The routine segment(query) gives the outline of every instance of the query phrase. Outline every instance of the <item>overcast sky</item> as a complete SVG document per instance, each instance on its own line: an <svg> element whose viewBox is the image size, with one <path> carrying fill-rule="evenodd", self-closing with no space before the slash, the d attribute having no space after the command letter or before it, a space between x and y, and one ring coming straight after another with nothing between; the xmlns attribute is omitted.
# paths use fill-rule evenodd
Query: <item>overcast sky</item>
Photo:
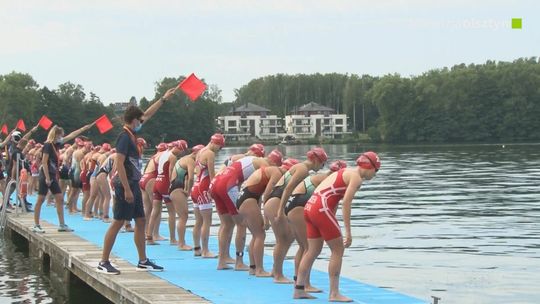
<svg viewBox="0 0 540 304"><path fill-rule="evenodd" d="M461 63L482 63L488 60L508 61L521 57L540 56L540 1L478 1L468 0L436 1L332 0L280 1L232 0L223 1L99 0L88 1L76 0L0 0L0 75L14 71L28 73L42 86L55 88L61 83L69 81L82 85L87 93L91 91L97 94L105 104L127 100L132 96L154 98L155 82L166 76L187 75L191 72L222 89L223 101L233 101L235 88L239 88L254 78L277 73L327 73L332 72L379 75L399 73L405 76L416 75L428 70ZM511 30L512 17L523 18L523 30Z"/></svg>

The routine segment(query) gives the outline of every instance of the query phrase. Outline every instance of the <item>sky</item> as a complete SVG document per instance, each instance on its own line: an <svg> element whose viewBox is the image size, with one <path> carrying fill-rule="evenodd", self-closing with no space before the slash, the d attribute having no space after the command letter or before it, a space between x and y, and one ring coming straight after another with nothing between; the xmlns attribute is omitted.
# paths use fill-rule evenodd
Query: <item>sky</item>
<svg viewBox="0 0 540 304"><path fill-rule="evenodd" d="M176 77L192 73L221 89L224 103L235 100L234 91L256 78L279 73L290 74L332 73L367 74L375 76L396 73L406 76L418 75L429 70L462 63L483 63L488 60L511 61L520 57L540 57L540 1L480 1L444 0L438 1L416 0L405 1L389 0L274 0L181 1L147 0L46 0L0 0L0 75L15 71L29 74L41 85L52 89L68 81L82 85L86 93L93 92L105 103L129 101L130 96L154 98L156 83L165 77ZM522 30L511 29L511 18L522 18Z"/></svg>

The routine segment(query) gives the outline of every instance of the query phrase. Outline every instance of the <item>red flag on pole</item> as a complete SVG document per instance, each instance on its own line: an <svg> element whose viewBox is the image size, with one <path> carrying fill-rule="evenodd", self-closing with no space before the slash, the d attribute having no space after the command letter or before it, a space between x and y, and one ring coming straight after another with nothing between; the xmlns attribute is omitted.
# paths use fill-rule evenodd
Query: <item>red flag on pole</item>
<svg viewBox="0 0 540 304"><path fill-rule="evenodd" d="M8 126L5 124L3 124L1 128L1 133L6 134L4 135L8 135Z"/></svg>
<svg viewBox="0 0 540 304"><path fill-rule="evenodd" d="M178 87L179 88L194 102L206 89L206 85L200 80L192 73L192 74L181 82Z"/></svg>
<svg viewBox="0 0 540 304"><path fill-rule="evenodd" d="M18 119L20 120L17 122L16 128L24 132L26 131L26 128L23 120L22 119Z"/></svg>
<svg viewBox="0 0 540 304"><path fill-rule="evenodd" d="M113 127L112 123L110 121L106 115L104 113L104 115L97 119L96 122L96 126L101 134L105 133L112 129Z"/></svg>
<svg viewBox="0 0 540 304"><path fill-rule="evenodd" d="M53 122L45 115L44 115L40 118L39 123L39 124L43 129L47 130L52 126Z"/></svg>

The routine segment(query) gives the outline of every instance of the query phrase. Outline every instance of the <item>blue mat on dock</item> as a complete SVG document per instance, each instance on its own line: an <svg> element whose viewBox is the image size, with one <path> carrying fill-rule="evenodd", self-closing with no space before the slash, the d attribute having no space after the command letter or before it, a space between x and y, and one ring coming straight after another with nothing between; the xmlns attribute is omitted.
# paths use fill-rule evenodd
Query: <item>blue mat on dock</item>
<svg viewBox="0 0 540 304"><path fill-rule="evenodd" d="M180 251L166 242L162 242L159 246L147 246L147 253L150 258L156 260L157 264L165 267L165 271L153 274L215 303L328 303L329 280L326 272L312 270L311 279L313 285L323 289L323 293L313 294L319 299L309 301L292 299L293 285L274 284L271 278L257 278L249 275L245 272L239 272L230 270L222 271L216 271L217 260L196 258L191 251ZM391 304L401 303L408 304L426 303L425 301L342 277L340 281L340 289L343 294L354 299L358 303ZM101 247L108 225L100 221L84 221L80 215L70 215L66 213L65 218L68 225L75 229L75 234ZM119 233L113 250L114 254L131 263L136 263L138 259L132 233ZM44 204L42 210L41 219L58 226L58 221L55 208ZM292 279L295 265L290 261L285 261L284 268L285 275ZM211 237L210 246L212 251L217 252L217 241L216 237ZM265 269L269 270L272 266L272 260L271 256L265 256ZM164 236L168 236L168 228L166 223L162 223L161 231ZM186 242L192 245L191 230L186 231ZM35 203L35 197L29 197L29 201Z"/></svg>

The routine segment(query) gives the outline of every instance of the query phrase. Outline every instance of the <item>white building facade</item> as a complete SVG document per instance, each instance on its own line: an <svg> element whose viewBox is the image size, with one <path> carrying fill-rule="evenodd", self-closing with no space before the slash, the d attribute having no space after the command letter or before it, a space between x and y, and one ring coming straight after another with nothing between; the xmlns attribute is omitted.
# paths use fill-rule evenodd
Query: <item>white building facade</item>
<svg viewBox="0 0 540 304"><path fill-rule="evenodd" d="M249 103L247 104L239 107L233 108L227 116L220 116L217 121L226 138L233 141L244 141L252 139L258 139L265 140L278 139L283 132L283 119L275 115L270 115L270 110L260 106Z"/></svg>
<svg viewBox="0 0 540 304"><path fill-rule="evenodd" d="M260 106L249 103L239 107L233 108L228 115L218 117L217 122L223 133L228 140L235 141L247 141L251 139L270 140L283 138L287 136L291 136L298 139L305 139L319 137L337 139L341 138L346 134L352 133L348 130L348 120L346 114L335 114L335 110L312 102L298 108L288 115L283 119L275 115L270 115L270 110Z"/></svg>
<svg viewBox="0 0 540 304"><path fill-rule="evenodd" d="M346 134L352 133L348 129L347 114L335 114L335 110L312 102L302 106L292 112L293 113L285 117L285 124L287 132L287 135L291 135L299 139L304 139L318 137L322 137L336 139L342 138Z"/></svg>

